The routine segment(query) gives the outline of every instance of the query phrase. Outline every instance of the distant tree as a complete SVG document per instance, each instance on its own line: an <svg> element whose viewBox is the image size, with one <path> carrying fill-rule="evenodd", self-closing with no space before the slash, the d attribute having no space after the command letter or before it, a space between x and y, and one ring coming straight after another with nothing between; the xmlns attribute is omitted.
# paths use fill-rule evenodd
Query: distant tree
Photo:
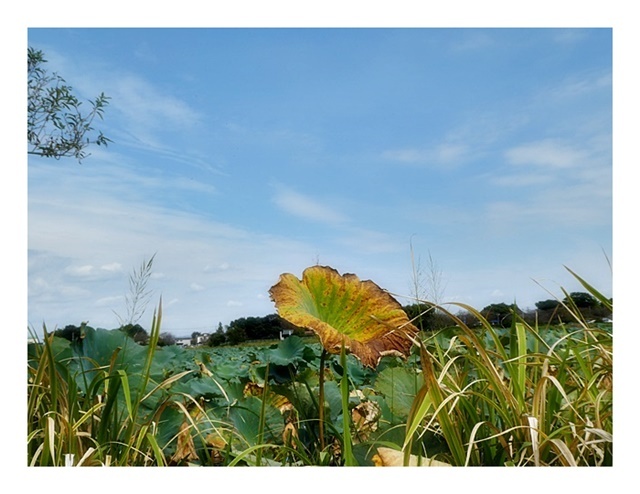
<svg viewBox="0 0 640 494"><path fill-rule="evenodd" d="M159 347L175 345L176 343L176 339L171 333L167 332L164 332L159 335L158 340L158 345Z"/></svg>
<svg viewBox="0 0 640 494"><path fill-rule="evenodd" d="M138 324L126 324L119 329L124 332L138 343L145 346L148 342L149 336L147 331Z"/></svg>
<svg viewBox="0 0 640 494"><path fill-rule="evenodd" d="M563 299L563 303L571 310L573 310L573 305L578 310L583 318L587 320L593 320L598 321L612 316L612 311L604 304L590 294L585 292L573 292Z"/></svg>
<svg viewBox="0 0 640 494"><path fill-rule="evenodd" d="M541 301L535 303L535 305L538 310L553 310L557 308L560 304L561 303L557 300L553 299L550 299Z"/></svg>
<svg viewBox="0 0 640 494"><path fill-rule="evenodd" d="M534 311L528 315L527 321L531 323L546 324L552 324L559 323L566 318L566 312L559 300L552 299L535 302L536 311Z"/></svg>
<svg viewBox="0 0 640 494"><path fill-rule="evenodd" d="M476 316L476 315L466 310L461 310L456 313L456 317L462 321L465 325L471 328L476 327L480 325L480 320Z"/></svg>
<svg viewBox="0 0 640 494"><path fill-rule="evenodd" d="M245 342L247 339L247 335L244 328L239 325L232 326L231 323L226 333L226 339L228 343L232 345L236 345Z"/></svg>
<svg viewBox="0 0 640 494"><path fill-rule="evenodd" d="M426 304L418 303L403 306L403 309L411 321L414 326L423 331L429 331L434 329L434 321L435 319L434 308Z"/></svg>
<svg viewBox="0 0 640 494"><path fill-rule="evenodd" d="M514 310L516 314L522 315L522 311L518 308L516 304L496 303L498 304L491 304L487 306L480 311L481 315L492 325L500 327L509 327L512 323Z"/></svg>
<svg viewBox="0 0 640 494"><path fill-rule="evenodd" d="M278 339L282 330L287 329L292 329L294 333L300 335L304 333L304 330L289 323L276 314L271 314L261 317L245 317L234 320L229 325L224 335L227 343L234 344L238 344L248 340L259 340ZM218 332L209 339L213 346L214 341L219 344L223 343L222 335Z"/></svg>
<svg viewBox="0 0 640 494"><path fill-rule="evenodd" d="M215 333L211 334L208 340L207 344L210 346L220 346L226 343L227 337L225 333L223 328L222 323L219 323L218 327Z"/></svg>
<svg viewBox="0 0 640 494"><path fill-rule="evenodd" d="M564 298L563 303L570 306L569 297L577 307L581 309L588 308L593 308L597 307L599 303L598 300L588 293L584 292L571 292L568 297Z"/></svg>
<svg viewBox="0 0 640 494"><path fill-rule="evenodd" d="M279 338L279 333L282 328L281 319L275 314L262 317L245 317L234 320L229 325L227 333L229 339L237 339L244 335L244 339L249 340L274 339Z"/></svg>
<svg viewBox="0 0 640 494"><path fill-rule="evenodd" d="M66 84L65 80L56 73L49 74L45 68L46 61L42 51L28 47L28 154L57 158L74 157L80 162L88 156L86 149L90 144L105 145L110 141L100 130L96 136L90 136L94 130L93 123L95 117L102 119L104 110L108 103L109 98L102 93L89 103L91 107L88 113L83 114L80 107L82 103L73 93L73 88Z"/></svg>
<svg viewBox="0 0 640 494"><path fill-rule="evenodd" d="M81 326L69 325L65 326L63 329L59 329L54 331L54 336L63 338L68 340L72 342L76 342L81 341L84 327L87 325L83 323Z"/></svg>

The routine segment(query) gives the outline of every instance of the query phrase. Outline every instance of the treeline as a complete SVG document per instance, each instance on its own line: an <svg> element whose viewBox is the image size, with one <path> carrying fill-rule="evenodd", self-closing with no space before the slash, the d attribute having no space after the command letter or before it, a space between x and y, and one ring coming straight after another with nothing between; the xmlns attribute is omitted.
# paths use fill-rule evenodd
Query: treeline
<svg viewBox="0 0 640 494"><path fill-rule="evenodd" d="M605 305L588 293L584 292L572 292L562 300L550 299L540 301L535 304L535 309L522 310L515 304L497 303L488 305L478 312L494 327L508 327L512 324L514 315L532 325L542 326L560 324L575 321L575 317L572 313L578 313L585 321L601 322L610 320L612 313ZM415 304L403 307L405 311L419 329L428 330L439 329L452 324L449 317L425 304ZM480 321L476 314L466 311L458 311L455 315L470 327L480 326Z"/></svg>
<svg viewBox="0 0 640 494"><path fill-rule="evenodd" d="M262 317L245 317L234 320L226 328L219 323L217 330L209 335L206 339L202 339L203 333L197 332L192 333L190 341L192 345L200 344L210 346L237 345L248 341L280 339L281 331L289 331L298 336L303 336L306 331L291 324L276 314L272 314ZM116 329L124 332L140 345L147 345L149 338L149 334L140 324L128 324ZM68 325L53 332L55 336L61 337L73 342L78 342L82 340L86 325L84 322L80 326ZM163 332L159 335L158 346L167 346L176 344L178 340L171 332Z"/></svg>
<svg viewBox="0 0 640 494"><path fill-rule="evenodd" d="M296 327L276 314L271 314L263 317L245 317L232 321L225 330L220 323L217 331L211 334L207 343L209 346L236 345L248 341L278 339L282 331L289 330L301 337L304 333L304 329Z"/></svg>
<svg viewBox="0 0 640 494"><path fill-rule="evenodd" d="M585 320L599 322L607 320L613 315L603 304L588 293L580 292L572 292L562 301L549 299L537 302L533 310L522 311L516 304L497 303L488 305L479 312L489 323L496 327L509 327L513 321L514 314L531 324L545 325L558 324L575 320L570 311L578 311ZM295 326L275 314L260 317L245 317L234 320L226 327L219 323L216 331L203 340L202 333L194 332L191 336L192 345L200 344L210 346L237 345L249 341L279 339L281 332L290 332L300 336L304 335L305 330ZM423 331L432 331L451 325L451 318L426 304L410 304L402 307L417 328ZM125 332L138 343L143 345L147 344L149 336L147 331L138 324L129 324L117 329ZM54 332L56 336L65 338L73 342L81 340L86 323L79 326L69 325ZM455 314L469 327L479 326L480 322L476 315L466 311L460 311ZM176 345L177 340L170 332L160 333L158 346Z"/></svg>

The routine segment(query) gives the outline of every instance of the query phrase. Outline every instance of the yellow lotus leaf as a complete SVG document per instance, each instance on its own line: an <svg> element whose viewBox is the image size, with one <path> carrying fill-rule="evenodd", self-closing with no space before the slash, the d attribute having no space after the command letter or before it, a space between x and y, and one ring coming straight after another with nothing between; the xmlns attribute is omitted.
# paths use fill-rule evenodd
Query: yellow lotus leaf
<svg viewBox="0 0 640 494"><path fill-rule="evenodd" d="M384 355L408 356L412 343L412 339L417 333L417 328L411 324L400 304L387 292L370 280L362 281L354 274L341 275L333 268L326 266L313 266L304 270L301 280L292 274L286 273L281 275L279 281L269 291L280 317L297 326L313 330L319 337L325 349L330 353L340 353L342 344L367 366L375 368Z"/></svg>

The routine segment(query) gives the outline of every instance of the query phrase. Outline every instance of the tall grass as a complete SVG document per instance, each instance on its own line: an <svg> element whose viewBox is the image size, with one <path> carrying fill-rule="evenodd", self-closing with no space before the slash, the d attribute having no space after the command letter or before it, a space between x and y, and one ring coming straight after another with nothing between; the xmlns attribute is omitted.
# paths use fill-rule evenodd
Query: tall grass
<svg viewBox="0 0 640 494"><path fill-rule="evenodd" d="M426 338L418 342L425 384L416 397L407 423L404 450L407 465L414 440L430 430L446 440L448 451L438 458L454 465L591 465L612 465L612 363L612 332L586 322L569 297L565 308L574 316L573 324L564 326L554 343L548 344L544 334L549 328L528 324L515 313L507 345L498 333L478 311L464 304L453 304L474 315L481 322L481 332L468 326L448 309L437 307L452 320L458 331L446 350L439 347L438 340ZM612 310L611 302L578 277L583 286Z"/></svg>
<svg viewBox="0 0 640 494"><path fill-rule="evenodd" d="M141 405L164 387L182 376L174 376L161 383L151 382L150 371L161 325L161 303L153 317L147 354L141 373L135 377L117 364L119 354L128 350L120 347L111 357L109 365L101 366L85 357L73 357L67 342L48 333L45 326L42 344L33 344L28 366L28 464L32 466L89 465L167 465L167 460L157 442L156 414L141 414Z"/></svg>

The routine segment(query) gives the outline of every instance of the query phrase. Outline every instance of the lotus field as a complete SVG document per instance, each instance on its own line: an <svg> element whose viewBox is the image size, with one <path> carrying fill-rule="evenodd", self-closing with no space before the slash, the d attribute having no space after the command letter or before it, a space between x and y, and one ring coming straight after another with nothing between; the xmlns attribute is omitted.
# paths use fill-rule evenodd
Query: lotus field
<svg viewBox="0 0 640 494"><path fill-rule="evenodd" d="M41 342L28 345L28 464L32 466L181 466L379 466L402 465L439 466L612 466L612 327L585 321L576 306L567 306L573 320L551 327L528 324L514 313L511 328L494 328L474 308L453 304L440 308L423 301L426 310L437 310L448 317L451 325L440 330L416 327L392 296L374 284L320 265L307 268L301 278L284 273L269 292L281 318L313 332L314 337L293 337L259 346L181 348L157 345L162 323L161 302L154 313L148 345L139 345L121 331L84 327L81 340L72 342L45 332ZM453 313L460 308L473 314L481 324L470 328ZM612 303L574 273L578 281L604 305Z"/></svg>

